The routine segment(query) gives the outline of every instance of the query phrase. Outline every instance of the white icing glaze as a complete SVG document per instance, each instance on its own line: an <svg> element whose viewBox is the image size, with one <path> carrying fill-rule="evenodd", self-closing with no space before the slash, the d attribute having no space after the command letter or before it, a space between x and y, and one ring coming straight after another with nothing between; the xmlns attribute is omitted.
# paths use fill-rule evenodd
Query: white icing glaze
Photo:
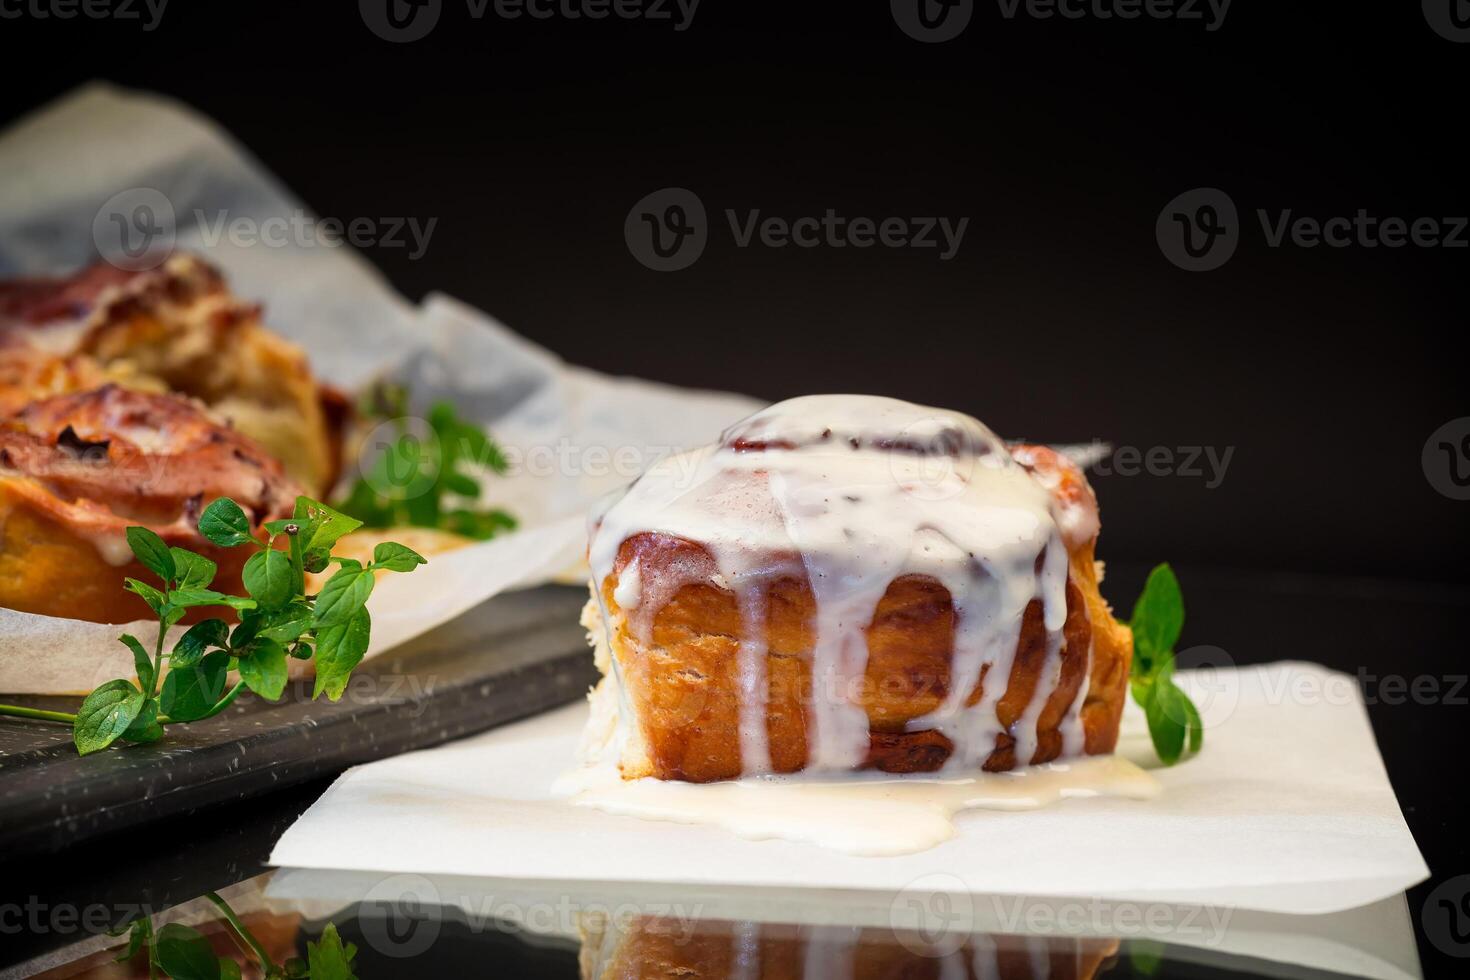
<svg viewBox="0 0 1470 980"><path fill-rule="evenodd" d="M1134 763L1119 756L1101 755L1033 766L1014 771L949 778L919 775L894 776L870 772L847 774L839 781L824 781L804 774L750 777L730 781L700 784L652 779L623 780L614 764L582 768L560 777L553 791L579 805L622 816L722 827L742 837L806 842L855 855L878 856L922 852L956 835L954 815L966 810L1030 811L1069 798L1110 797L1151 800L1161 791L1157 780Z"/></svg>
<svg viewBox="0 0 1470 980"><path fill-rule="evenodd" d="M620 576L617 587L614 591L614 599L621 609L633 609L639 606L641 598L641 578L639 572L637 559L626 566Z"/></svg>
<svg viewBox="0 0 1470 980"><path fill-rule="evenodd" d="M727 430L718 444L666 458L593 517L589 557L596 584L614 573L620 545L639 533L655 532L703 544L714 562L698 557L656 576L641 574L634 563L623 569L613 596L635 637L647 643L657 612L684 586L704 581L735 592L743 620L739 660L741 768L748 774L768 772L763 592L773 579L793 575L808 580L816 603L808 771L852 770L863 763L869 747L868 718L858 699L867 662L866 629L891 582L903 575L930 576L951 595L957 622L947 699L932 714L910 722L908 730L940 729L955 745L947 766L972 771L991 753L1002 730L995 710L1010 678L1026 606L1040 599L1047 638L1046 662L1029 706L1010 730L1020 763L1029 762L1037 744L1037 720L1061 675L1069 547L1096 534L1096 515L1089 492L1083 500L1059 500L1060 473L1019 466L1001 439L978 421L960 413L879 397L836 395L799 397L770 407ZM1084 686L1062 723L1068 753L1080 752ZM985 670L983 697L972 707L964 704Z"/></svg>

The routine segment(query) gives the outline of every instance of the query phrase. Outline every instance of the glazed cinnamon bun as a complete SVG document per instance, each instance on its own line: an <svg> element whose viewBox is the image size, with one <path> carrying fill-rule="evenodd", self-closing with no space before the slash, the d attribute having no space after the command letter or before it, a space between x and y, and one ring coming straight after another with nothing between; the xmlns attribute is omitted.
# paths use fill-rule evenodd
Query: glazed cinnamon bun
<svg viewBox="0 0 1470 980"><path fill-rule="evenodd" d="M593 517L589 546L593 598L584 617L604 678L595 693L586 754L616 753L623 777L704 782L755 774L876 769L893 772L1001 770L1115 748L1133 642L1101 596L1094 547L1099 527L1095 497L1080 469L1046 446L1009 446L972 417L890 399L858 396L811 396L777 404L730 428L715 445L665 458Z"/></svg>
<svg viewBox="0 0 1470 980"><path fill-rule="evenodd" d="M144 391L171 391L199 399L281 461L291 475L323 495L333 486L340 468L342 435L349 409L344 395L314 379L303 351L262 325L259 306L235 298L218 269L196 257L180 253L153 270L130 272L99 263L66 278L18 280L0 284L0 414L10 414L26 402L49 394L87 390L107 380Z"/></svg>
<svg viewBox="0 0 1470 980"><path fill-rule="evenodd" d="M263 448L197 403L175 395L146 393L109 384L94 390L40 399L0 422L0 607L44 615L120 623L150 616L144 600L124 589L124 578L154 579L132 556L124 534L128 525L144 525L169 543L202 554L219 565L213 589L241 595L241 570L249 548L219 549L197 533L198 515L215 498L227 495L240 504L255 525L291 515L297 496L305 492ZM228 611L206 607L191 611L190 621Z"/></svg>

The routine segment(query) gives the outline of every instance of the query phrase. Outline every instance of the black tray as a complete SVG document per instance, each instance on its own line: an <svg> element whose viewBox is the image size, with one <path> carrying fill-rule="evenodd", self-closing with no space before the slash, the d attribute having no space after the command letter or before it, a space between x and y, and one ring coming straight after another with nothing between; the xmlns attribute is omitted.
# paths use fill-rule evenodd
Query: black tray
<svg viewBox="0 0 1470 980"><path fill-rule="evenodd" d="M522 718L583 696L596 675L578 615L587 595L584 588L547 586L496 597L449 623L358 668L341 702L310 701L310 682L292 683L280 703L244 699L212 720L171 728L165 742L77 756L67 727L0 716L0 853L53 852L80 841L200 807L219 805L334 773L352 765L436 744ZM9 696L7 702L74 712L80 698Z"/></svg>

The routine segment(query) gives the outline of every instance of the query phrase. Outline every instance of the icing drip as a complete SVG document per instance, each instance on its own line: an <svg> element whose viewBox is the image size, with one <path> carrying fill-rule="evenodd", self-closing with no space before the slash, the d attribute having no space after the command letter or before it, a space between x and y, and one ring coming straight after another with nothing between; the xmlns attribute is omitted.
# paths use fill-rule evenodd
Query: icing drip
<svg viewBox="0 0 1470 980"><path fill-rule="evenodd" d="M765 636L766 608L764 592L760 582L742 585L737 590L742 622L742 636L739 653L739 725L742 769L747 774L763 774L771 771L766 713L769 692L766 667L767 645Z"/></svg>
<svg viewBox="0 0 1470 980"><path fill-rule="evenodd" d="M735 592L742 619L737 686L742 766L750 774L770 771L766 718L765 589L778 578L795 575L808 581L815 602L807 769L849 770L863 765L869 746L868 719L861 700L868 655L866 630L891 582L904 575L930 576L949 590L956 619L949 688L942 704L928 716L909 722L909 730L938 729L955 744L948 766L973 770L989 755L1002 731L996 710L1009 682L1026 607L1039 599L1046 633L1045 662L1028 706L1006 733L1015 740L1017 764L1029 763L1036 748L1038 720L1061 677L1070 547L1096 533L1095 507L1084 482L1071 486L1028 454L1014 458L1003 441L978 421L960 413L867 396L810 396L776 404L729 429L716 445L664 458L594 519L588 555L597 584L618 573L614 599L634 638L650 643L654 616L681 588L702 582ZM639 570L636 559L617 569L619 548L631 537L652 532L702 545L673 555L657 576ZM1069 753L1080 750L1084 686L1062 720L1063 740ZM965 704L982 678L986 681L977 704Z"/></svg>

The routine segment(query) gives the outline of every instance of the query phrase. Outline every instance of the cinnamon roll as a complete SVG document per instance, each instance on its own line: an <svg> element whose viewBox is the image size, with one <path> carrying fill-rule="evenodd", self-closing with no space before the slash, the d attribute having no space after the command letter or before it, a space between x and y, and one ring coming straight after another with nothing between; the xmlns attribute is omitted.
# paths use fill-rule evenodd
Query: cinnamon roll
<svg viewBox="0 0 1470 980"><path fill-rule="evenodd" d="M99 263L67 278L18 280L0 284L0 414L9 414L27 401L47 394L92 389L105 380L146 391L173 391L199 399L281 461L291 475L323 495L334 484L340 468L342 435L349 409L344 395L314 379L303 351L262 326L259 307L232 296L220 271L197 257L179 253L153 270L130 272Z"/></svg>
<svg viewBox="0 0 1470 980"><path fill-rule="evenodd" d="M26 612L104 622L126 622L152 615L142 599L123 588L126 577L155 580L132 556L124 534L128 525L144 525L169 543L202 554L219 565L213 589L242 595L241 570L249 549L220 549L198 534L197 517L212 500L225 495L239 503L255 525L292 514L296 497L305 492L260 445L228 426L197 403L175 395L146 393L109 384L94 390L40 399L0 422L0 606ZM207 607L191 611L190 621L228 611Z"/></svg>
<svg viewBox="0 0 1470 980"><path fill-rule="evenodd" d="M732 427L712 446L666 458L593 516L589 546L593 599L583 617L605 677L595 692L586 754L616 753L623 777L706 782L756 774L877 769L889 772L995 771L1115 748L1133 642L1101 596L1094 547L1099 527L1095 497L1080 469L1046 446L1009 446L973 417L890 399L858 396L811 396L777 404Z"/></svg>

